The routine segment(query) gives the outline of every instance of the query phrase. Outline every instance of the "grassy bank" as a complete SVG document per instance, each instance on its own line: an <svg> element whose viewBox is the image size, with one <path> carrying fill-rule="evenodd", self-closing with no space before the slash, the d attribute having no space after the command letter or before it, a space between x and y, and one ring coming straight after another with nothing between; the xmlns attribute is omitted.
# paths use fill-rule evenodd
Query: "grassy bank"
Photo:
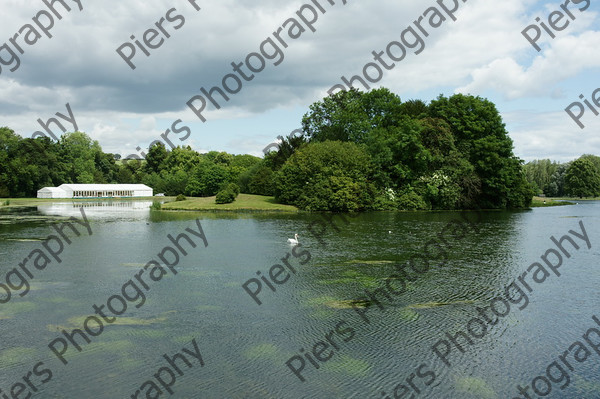
<svg viewBox="0 0 600 399"><path fill-rule="evenodd" d="M275 197L245 194L240 194L233 203L225 204L215 204L215 197L190 198L184 201L170 202L162 206L162 210L177 210L200 211L267 211L290 212L296 212L299 210L295 206L279 204L275 202Z"/></svg>
<svg viewBox="0 0 600 399"><path fill-rule="evenodd" d="M532 202L531 207L548 207L555 206L576 205L574 204L576 203L567 201L556 199L558 198L552 198L534 197Z"/></svg>
<svg viewBox="0 0 600 399"><path fill-rule="evenodd" d="M582 198L566 197L558 197L556 198L552 198L555 200L560 200L575 201L579 202L580 201L596 201L600 200L600 197L586 197Z"/></svg>

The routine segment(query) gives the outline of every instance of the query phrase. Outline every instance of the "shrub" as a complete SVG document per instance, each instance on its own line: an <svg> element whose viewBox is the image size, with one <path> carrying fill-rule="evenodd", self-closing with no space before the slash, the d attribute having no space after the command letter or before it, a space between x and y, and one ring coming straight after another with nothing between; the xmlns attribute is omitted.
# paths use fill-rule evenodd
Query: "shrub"
<svg viewBox="0 0 600 399"><path fill-rule="evenodd" d="M429 207L425 200L418 194L411 189L409 189L398 198L398 209L403 210L407 210L411 211L418 210L425 210L429 209Z"/></svg>
<svg viewBox="0 0 600 399"><path fill-rule="evenodd" d="M178 196L177 194L176 201L185 201L187 199L183 194L179 194Z"/></svg>
<svg viewBox="0 0 600 399"><path fill-rule="evenodd" d="M238 196L240 192L240 188L237 184L233 183L229 183L226 187L226 189L231 190L235 195L236 198Z"/></svg>
<svg viewBox="0 0 600 399"><path fill-rule="evenodd" d="M372 181L372 164L371 159L364 148L351 142L325 141L321 142L310 143L299 149L290 157L276 174L275 180L276 196L277 200L283 203L295 205L301 209L311 211L354 212L369 209L372 205L377 192Z"/></svg>
<svg viewBox="0 0 600 399"><path fill-rule="evenodd" d="M222 204L231 203L235 201L236 195L233 191L228 188L217 193L215 202L218 204Z"/></svg>
<svg viewBox="0 0 600 399"><path fill-rule="evenodd" d="M161 210L162 206L162 204L158 201L153 201L152 205L150 207L151 210Z"/></svg>

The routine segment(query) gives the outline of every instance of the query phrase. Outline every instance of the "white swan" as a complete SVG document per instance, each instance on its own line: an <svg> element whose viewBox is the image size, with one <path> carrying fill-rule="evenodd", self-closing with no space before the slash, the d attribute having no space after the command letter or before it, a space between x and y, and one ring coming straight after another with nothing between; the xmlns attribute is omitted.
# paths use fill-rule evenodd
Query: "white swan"
<svg viewBox="0 0 600 399"><path fill-rule="evenodd" d="M299 243L298 238L299 237L298 234L295 234L295 238L291 239L293 238L288 238L288 243L289 243L293 245L297 245Z"/></svg>

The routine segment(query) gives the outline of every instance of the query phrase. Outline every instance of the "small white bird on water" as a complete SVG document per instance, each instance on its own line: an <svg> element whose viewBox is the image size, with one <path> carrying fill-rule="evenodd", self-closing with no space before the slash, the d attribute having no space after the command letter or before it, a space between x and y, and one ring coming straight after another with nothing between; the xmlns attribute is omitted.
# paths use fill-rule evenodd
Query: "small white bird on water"
<svg viewBox="0 0 600 399"><path fill-rule="evenodd" d="M297 233L295 234L295 238L291 239L293 238L288 238L288 243L292 244L293 245L297 245L299 243L298 238L299 237Z"/></svg>

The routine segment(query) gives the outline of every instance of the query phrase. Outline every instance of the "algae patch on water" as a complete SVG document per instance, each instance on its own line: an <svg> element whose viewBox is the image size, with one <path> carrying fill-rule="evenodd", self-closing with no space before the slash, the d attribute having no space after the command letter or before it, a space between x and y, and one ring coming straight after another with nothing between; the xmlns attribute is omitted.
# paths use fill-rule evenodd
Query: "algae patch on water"
<svg viewBox="0 0 600 399"><path fill-rule="evenodd" d="M112 323L109 324L112 326L118 325L123 326L145 326L157 323L162 323L168 319L165 317L160 317L149 319L145 319L129 317L116 317L116 320ZM67 326L57 325L47 325L48 330L50 331L71 330L75 328L80 328L83 326L84 322L89 316L75 316L77 317L72 317L67 320L68 324Z"/></svg>
<svg viewBox="0 0 600 399"><path fill-rule="evenodd" d="M447 306L461 304L472 304L476 302L472 300L458 300L460 301L446 302L430 302L417 304L413 304L406 306L406 308L411 309L426 309L438 307L443 306Z"/></svg>
<svg viewBox="0 0 600 399"><path fill-rule="evenodd" d="M312 298L306 301L306 305L313 307L321 306L325 306L332 309L351 309L354 307L359 307L363 308L369 306L369 301L363 300L342 300L329 296L323 296L321 297Z"/></svg>
<svg viewBox="0 0 600 399"><path fill-rule="evenodd" d="M497 399L498 396L494 390L483 379L475 377L465 377L458 379L455 385L456 390L464 394L468 394L480 399Z"/></svg>
<svg viewBox="0 0 600 399"><path fill-rule="evenodd" d="M344 262L347 264L366 264L370 265L377 264L388 264L395 263L394 261L388 260L361 260L353 259L355 260L351 260Z"/></svg>
<svg viewBox="0 0 600 399"><path fill-rule="evenodd" d="M11 348L0 351L0 368L7 368L27 362L29 358L30 359L34 357L37 352L35 349L31 348L19 347Z"/></svg>
<svg viewBox="0 0 600 399"><path fill-rule="evenodd" d="M590 381L583 378L575 374L573 385L575 389L579 395L579 397L586 398L595 398L600 397L600 383L596 381Z"/></svg>
<svg viewBox="0 0 600 399"><path fill-rule="evenodd" d="M244 356L249 360L256 360L260 359L265 360L279 360L282 356L279 349L275 345L268 343L264 343L266 344L261 344L250 347L244 351Z"/></svg>
<svg viewBox="0 0 600 399"><path fill-rule="evenodd" d="M4 241L26 242L33 242L44 241L44 239L42 238L5 238Z"/></svg>
<svg viewBox="0 0 600 399"><path fill-rule="evenodd" d="M10 319L17 315L22 313L29 312L36 309L36 305L32 302L15 302L10 304L10 306L0 309L0 320Z"/></svg>
<svg viewBox="0 0 600 399"><path fill-rule="evenodd" d="M359 271L350 269L351 270L344 270L339 272L338 276L331 278L322 279L318 284L327 285L347 285L351 284L356 285L361 285L365 289L373 289L377 287L379 283L379 278L363 273Z"/></svg>
<svg viewBox="0 0 600 399"><path fill-rule="evenodd" d="M404 308L399 311L400 318L406 321L412 322L418 320L420 316L415 310L407 308Z"/></svg>
<svg viewBox="0 0 600 399"><path fill-rule="evenodd" d="M324 367L328 370L335 372L342 373L354 377L366 377L371 366L369 363L363 360L356 359L351 357L347 355L342 355L336 359L335 358L327 362Z"/></svg>

